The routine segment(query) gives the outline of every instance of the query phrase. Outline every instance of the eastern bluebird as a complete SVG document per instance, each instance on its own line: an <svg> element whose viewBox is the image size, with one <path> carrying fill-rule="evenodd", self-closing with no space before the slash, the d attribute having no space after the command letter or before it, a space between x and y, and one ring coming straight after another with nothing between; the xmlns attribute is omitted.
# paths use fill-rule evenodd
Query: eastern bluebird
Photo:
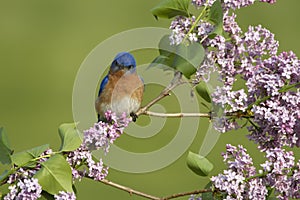
<svg viewBox="0 0 300 200"><path fill-rule="evenodd" d="M102 81L100 87L99 91L98 96L95 103L95 107L98 114L98 122L105 119L104 113L108 110L110 110L118 115L125 113L132 116L134 121L136 117L134 113L140 108L141 103L143 95L144 88L144 84L142 79L137 75L136 70L136 63L134 57L130 53L124 52L120 52L114 59L110 67L109 73L105 77Z"/></svg>

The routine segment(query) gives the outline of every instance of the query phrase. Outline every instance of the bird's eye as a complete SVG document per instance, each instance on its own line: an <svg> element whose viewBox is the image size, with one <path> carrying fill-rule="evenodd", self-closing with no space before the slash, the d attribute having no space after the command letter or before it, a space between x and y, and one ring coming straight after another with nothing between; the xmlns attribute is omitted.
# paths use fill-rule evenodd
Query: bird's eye
<svg viewBox="0 0 300 200"><path fill-rule="evenodd" d="M127 67L129 68L127 69L130 69L135 68L133 67L135 66L131 65Z"/></svg>

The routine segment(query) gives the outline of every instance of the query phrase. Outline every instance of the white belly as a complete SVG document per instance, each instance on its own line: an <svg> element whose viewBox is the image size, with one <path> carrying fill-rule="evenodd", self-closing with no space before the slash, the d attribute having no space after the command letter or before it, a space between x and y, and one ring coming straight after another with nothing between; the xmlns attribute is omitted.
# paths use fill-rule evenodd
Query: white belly
<svg viewBox="0 0 300 200"><path fill-rule="evenodd" d="M132 98L128 97L125 97L121 99L116 101L112 101L110 104L101 103L102 110L110 110L118 115L120 115L124 113L124 112L128 115L132 112L136 112L139 108L140 107L140 103L136 100Z"/></svg>

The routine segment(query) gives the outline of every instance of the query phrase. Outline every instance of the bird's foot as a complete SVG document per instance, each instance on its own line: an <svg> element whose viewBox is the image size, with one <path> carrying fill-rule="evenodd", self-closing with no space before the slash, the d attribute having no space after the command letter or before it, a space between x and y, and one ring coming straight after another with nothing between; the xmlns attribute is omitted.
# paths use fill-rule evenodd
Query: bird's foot
<svg viewBox="0 0 300 200"><path fill-rule="evenodd" d="M133 122L136 122L136 119L139 117L133 112L131 112L130 115L132 119Z"/></svg>

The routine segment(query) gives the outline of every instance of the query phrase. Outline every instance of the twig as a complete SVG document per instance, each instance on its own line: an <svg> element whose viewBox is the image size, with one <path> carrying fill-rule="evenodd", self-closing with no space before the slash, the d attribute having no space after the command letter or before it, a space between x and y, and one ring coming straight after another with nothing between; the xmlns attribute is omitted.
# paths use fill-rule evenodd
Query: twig
<svg viewBox="0 0 300 200"><path fill-rule="evenodd" d="M145 110L142 114L150 116L163 117L173 118L184 117L197 117L212 118L211 113L159 113Z"/></svg>
<svg viewBox="0 0 300 200"><path fill-rule="evenodd" d="M104 178L101 182L105 184L116 188L127 192L131 195L134 194L138 196L140 196L148 199L155 200L161 200L161 198L147 194L130 188L113 182L105 179ZM91 178L89 177L88 177L86 178Z"/></svg>
<svg viewBox="0 0 300 200"><path fill-rule="evenodd" d="M186 196L194 194L206 193L211 192L211 189L195 190L196 191L185 192L174 194L164 197L159 197L147 194L143 192L135 190L131 188L113 182L106 179L102 179L104 180L99 181L105 184L116 188L127 192L131 195L133 194L139 196L149 199L154 200L165 200L174 199L179 197ZM91 177L85 176L87 178L92 179Z"/></svg>
<svg viewBox="0 0 300 200"><path fill-rule="evenodd" d="M210 189L201 189L203 190L198 190L187 192L179 193L175 194L165 197L164 197L159 200L167 200L176 198L184 196L193 195L191 194L196 194L205 193L212 192L212 190Z"/></svg>
<svg viewBox="0 0 300 200"><path fill-rule="evenodd" d="M182 76L182 73L178 71L176 73L175 71L174 77L170 84L155 98L151 101L145 106L141 108L135 113L137 117L138 116L144 114L149 108L159 101L165 97L170 95L170 91L176 87L181 84L183 84L183 81L181 80Z"/></svg>

